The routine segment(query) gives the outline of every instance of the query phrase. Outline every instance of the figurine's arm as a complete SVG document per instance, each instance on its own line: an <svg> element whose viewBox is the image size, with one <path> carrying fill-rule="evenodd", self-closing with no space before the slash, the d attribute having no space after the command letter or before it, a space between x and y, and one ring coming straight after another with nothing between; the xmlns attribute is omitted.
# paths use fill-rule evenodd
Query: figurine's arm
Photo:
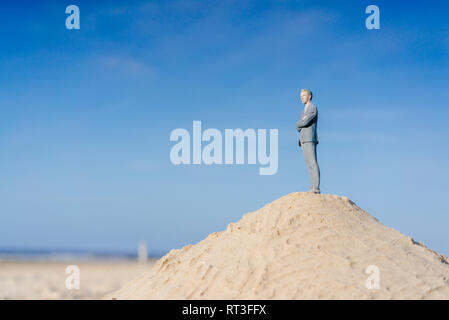
<svg viewBox="0 0 449 320"><path fill-rule="evenodd" d="M299 132L301 128L309 126L313 119L316 117L317 113L316 109L315 107L311 107L307 112L303 114L303 115L297 123L297 129Z"/></svg>

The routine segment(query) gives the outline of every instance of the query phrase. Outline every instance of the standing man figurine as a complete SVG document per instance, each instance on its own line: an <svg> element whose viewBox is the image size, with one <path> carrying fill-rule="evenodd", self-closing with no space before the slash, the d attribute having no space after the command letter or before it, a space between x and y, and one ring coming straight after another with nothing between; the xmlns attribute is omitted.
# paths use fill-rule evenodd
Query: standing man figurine
<svg viewBox="0 0 449 320"><path fill-rule="evenodd" d="M312 98L312 92L307 89L302 89L300 93L300 99L305 106L304 110L301 114L299 121L297 123L297 129L299 133L299 145L302 149L308 170L310 178L311 189L308 191L313 193L320 194L319 183L320 185L320 173L316 153L316 146L319 142L316 130L317 130L318 112L316 106L311 102Z"/></svg>

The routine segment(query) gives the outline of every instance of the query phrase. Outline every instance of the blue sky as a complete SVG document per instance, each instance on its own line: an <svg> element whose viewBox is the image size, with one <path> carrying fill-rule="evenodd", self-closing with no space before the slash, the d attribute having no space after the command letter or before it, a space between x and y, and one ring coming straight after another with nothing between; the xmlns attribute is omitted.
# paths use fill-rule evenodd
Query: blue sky
<svg viewBox="0 0 449 320"><path fill-rule="evenodd" d="M449 255L448 211L449 171L447 164L449 153L448 111L449 91L449 30L447 1L243 1L178 1L16 1L2 4L0 15L0 132L0 248L38 248L134 251L140 238L147 241L150 252L162 252L200 241L212 232L224 230L228 224L286 194L309 189L309 178L301 151L297 146L296 122L303 107L298 98L300 88L311 88L319 114L318 134L320 142L317 149L322 193L344 195L385 224L413 237L434 250ZM201 120L204 128L279 128L279 169L275 176L259 176L258 165L173 166L170 161L170 132L177 127L192 130L192 120ZM81 30L66 30L65 7L70 4L78 4L81 14ZM366 30L365 7L374 3L380 7L380 30Z"/></svg>

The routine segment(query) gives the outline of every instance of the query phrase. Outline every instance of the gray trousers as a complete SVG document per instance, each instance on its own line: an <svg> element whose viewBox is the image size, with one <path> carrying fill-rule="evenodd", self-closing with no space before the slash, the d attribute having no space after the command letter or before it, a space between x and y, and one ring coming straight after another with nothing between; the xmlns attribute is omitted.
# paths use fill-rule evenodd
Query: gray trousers
<svg viewBox="0 0 449 320"><path fill-rule="evenodd" d="M310 183L311 189L318 189L319 191L320 178L320 174L319 167L317 162L316 149L316 143L314 142L303 142L305 143L301 143L301 146L310 177Z"/></svg>

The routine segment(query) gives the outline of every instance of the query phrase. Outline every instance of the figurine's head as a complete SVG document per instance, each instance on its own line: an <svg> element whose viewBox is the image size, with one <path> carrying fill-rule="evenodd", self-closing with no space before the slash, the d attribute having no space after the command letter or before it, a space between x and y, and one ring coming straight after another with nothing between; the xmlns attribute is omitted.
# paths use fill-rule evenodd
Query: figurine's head
<svg viewBox="0 0 449 320"><path fill-rule="evenodd" d="M303 104L305 104L309 103L312 99L313 94L312 93L310 90L306 89L302 89L300 93L300 98Z"/></svg>

